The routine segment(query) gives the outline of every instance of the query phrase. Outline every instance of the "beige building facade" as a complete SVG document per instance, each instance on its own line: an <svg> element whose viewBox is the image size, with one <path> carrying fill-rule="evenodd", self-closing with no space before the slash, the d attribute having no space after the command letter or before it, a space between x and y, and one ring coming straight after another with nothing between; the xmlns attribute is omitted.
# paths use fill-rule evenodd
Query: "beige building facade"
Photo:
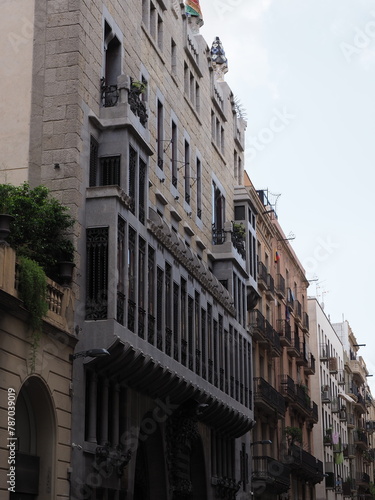
<svg viewBox="0 0 375 500"><path fill-rule="evenodd" d="M2 395L0 413L1 419L0 471L2 479L0 486L0 497L5 498L21 498L56 499L69 498L69 474L71 459L71 386L72 368L69 356L73 353L76 342L73 326L73 300L70 288L62 287L49 279L48 284L48 296L49 310L43 322L43 330L36 351L35 364L30 361L32 347L29 314L19 298L15 251L3 243L0 246L0 329L1 335L0 346L1 388Z"/></svg>

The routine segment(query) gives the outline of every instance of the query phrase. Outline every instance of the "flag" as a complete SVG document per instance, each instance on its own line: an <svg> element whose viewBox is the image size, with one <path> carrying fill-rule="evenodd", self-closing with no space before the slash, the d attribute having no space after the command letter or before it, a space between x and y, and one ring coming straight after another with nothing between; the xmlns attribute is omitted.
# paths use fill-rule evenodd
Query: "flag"
<svg viewBox="0 0 375 500"><path fill-rule="evenodd" d="M186 0L185 5L186 5L186 9L185 9L187 14L192 16L201 17L202 19L202 14L201 9L199 4L199 0Z"/></svg>
<svg viewBox="0 0 375 500"><path fill-rule="evenodd" d="M277 263L280 259L280 255L277 250L275 251L274 262Z"/></svg>

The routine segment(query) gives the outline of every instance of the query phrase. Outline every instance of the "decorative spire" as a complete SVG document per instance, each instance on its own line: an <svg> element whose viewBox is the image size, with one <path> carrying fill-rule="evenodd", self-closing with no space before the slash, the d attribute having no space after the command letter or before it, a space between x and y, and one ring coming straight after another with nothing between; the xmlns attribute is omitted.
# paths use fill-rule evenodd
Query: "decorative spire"
<svg viewBox="0 0 375 500"><path fill-rule="evenodd" d="M190 20L190 25L192 30L194 34L199 34L199 29L204 23L202 13L199 2L199 0L185 0L185 11L187 15Z"/></svg>
<svg viewBox="0 0 375 500"><path fill-rule="evenodd" d="M224 81L224 76L228 71L228 61L225 55L225 52L223 46L219 37L216 37L212 45L211 49L211 53L212 65L215 72L217 76L217 81Z"/></svg>

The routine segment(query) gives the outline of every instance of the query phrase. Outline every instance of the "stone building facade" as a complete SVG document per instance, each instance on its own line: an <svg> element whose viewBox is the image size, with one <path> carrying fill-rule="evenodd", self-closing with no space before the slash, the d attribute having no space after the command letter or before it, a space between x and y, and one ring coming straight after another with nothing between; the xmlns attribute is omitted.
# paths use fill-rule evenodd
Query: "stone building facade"
<svg viewBox="0 0 375 500"><path fill-rule="evenodd" d="M63 436L65 447L71 451L69 470L60 469L55 481L70 482L70 497L100 499L221 498L248 498L250 486L248 467L250 452L249 429L253 428L252 363L252 341L247 326L247 314L257 296L256 274L250 272L256 249L245 245L252 221L236 225L236 202L247 212L248 196L237 187L243 184L245 123L225 78L227 59L219 38L210 47L198 32L202 21L198 2L114 0L37 0L18 5L23 31L16 22L2 26L10 47L5 62L10 73L22 47L25 51L24 107L19 106L25 128L23 136L17 135L17 120L5 105L9 123L9 146L5 166L1 171L1 182L45 184L71 211L77 222L72 238L78 252L72 290L76 297L74 323L78 352L105 347L111 355L96 359L79 357L73 361L73 378L70 390L73 412L72 432ZM42 498L64 497L51 491Z"/></svg>

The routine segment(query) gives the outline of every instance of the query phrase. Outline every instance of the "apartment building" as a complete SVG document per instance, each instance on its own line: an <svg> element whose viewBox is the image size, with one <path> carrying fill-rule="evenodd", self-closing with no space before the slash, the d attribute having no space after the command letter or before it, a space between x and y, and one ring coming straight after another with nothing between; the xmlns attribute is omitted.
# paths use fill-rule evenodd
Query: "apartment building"
<svg viewBox="0 0 375 500"><path fill-rule="evenodd" d="M228 68L225 52L219 37L208 44L198 32L203 21L198 2L98 0L86 1L22 1L5 5L1 25L9 46L3 57L5 70L12 76L22 69L16 100L11 85L3 107L6 141L0 148L2 156L1 182L45 184L71 211L77 222L72 236L77 252L71 289L76 297L74 309L75 358L67 368L74 370L69 395L72 406L72 431L69 424L59 438L64 441L66 462L50 471L48 488L40 489L37 499L118 499L248 498L250 493L249 461L250 453L250 430L254 425L252 385L252 340L248 327L248 312L257 301L255 229L251 201L243 186L245 121L224 78ZM106 349L110 355L98 358L89 356L93 349Z"/></svg>
<svg viewBox="0 0 375 500"><path fill-rule="evenodd" d="M253 338L254 394L254 416L256 424L252 432L252 478L254 495L269 498L315 499L315 485L323 480L323 462L316 457L314 450L313 429L319 418L317 402L312 398L310 377L316 372L315 359L309 348L309 318L307 306L307 281L302 267L277 219L277 215L266 190L256 190L248 177L244 182L252 196L256 214L258 292L260 296L255 309L249 313L249 321Z"/></svg>

